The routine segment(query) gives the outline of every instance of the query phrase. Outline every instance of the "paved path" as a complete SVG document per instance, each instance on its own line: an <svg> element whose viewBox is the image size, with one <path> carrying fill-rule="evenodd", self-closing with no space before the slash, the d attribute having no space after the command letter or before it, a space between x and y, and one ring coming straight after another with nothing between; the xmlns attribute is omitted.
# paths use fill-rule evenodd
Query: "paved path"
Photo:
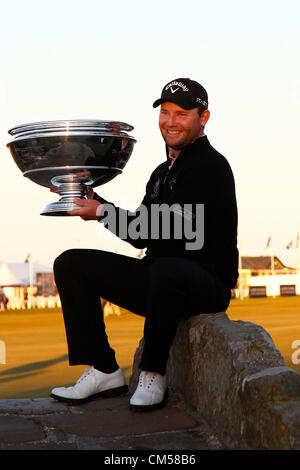
<svg viewBox="0 0 300 470"><path fill-rule="evenodd" d="M72 406L57 402L50 398L34 399L0 399L0 450L104 450L108 451L119 450L135 451L140 450L209 450L221 449L218 440L210 433L206 424L187 413L178 397L170 397L165 407L159 410L144 412L133 412L128 409L129 396L102 399L78 406Z"/></svg>

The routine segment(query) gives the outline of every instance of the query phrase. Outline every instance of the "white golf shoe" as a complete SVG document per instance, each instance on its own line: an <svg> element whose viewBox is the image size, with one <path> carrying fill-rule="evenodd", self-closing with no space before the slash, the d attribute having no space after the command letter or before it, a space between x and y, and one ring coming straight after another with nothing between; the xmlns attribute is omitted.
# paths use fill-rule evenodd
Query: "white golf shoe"
<svg viewBox="0 0 300 470"><path fill-rule="evenodd" d="M139 382L136 390L130 400L130 409L135 410L148 410L158 408L164 405L165 400L167 396L166 378L158 373L146 373L146 371L141 371L139 378Z"/></svg>
<svg viewBox="0 0 300 470"><path fill-rule="evenodd" d="M85 370L74 386L68 387L57 387L52 390L50 396L59 401L74 404L81 404L100 397L112 397L127 393L128 389L123 371L120 368L113 373L107 374L90 367Z"/></svg>

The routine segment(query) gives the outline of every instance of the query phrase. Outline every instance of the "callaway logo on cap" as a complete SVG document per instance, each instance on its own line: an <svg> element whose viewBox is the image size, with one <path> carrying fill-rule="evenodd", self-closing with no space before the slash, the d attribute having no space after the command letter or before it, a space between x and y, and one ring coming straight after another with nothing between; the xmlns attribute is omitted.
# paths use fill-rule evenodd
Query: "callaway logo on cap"
<svg viewBox="0 0 300 470"><path fill-rule="evenodd" d="M207 109L208 105L208 96L206 91L199 83L188 78L180 78L171 81L164 87L161 94L161 98L157 100L153 103L153 107L156 108L164 102L169 101L173 102L181 107L185 109L190 109L202 106Z"/></svg>

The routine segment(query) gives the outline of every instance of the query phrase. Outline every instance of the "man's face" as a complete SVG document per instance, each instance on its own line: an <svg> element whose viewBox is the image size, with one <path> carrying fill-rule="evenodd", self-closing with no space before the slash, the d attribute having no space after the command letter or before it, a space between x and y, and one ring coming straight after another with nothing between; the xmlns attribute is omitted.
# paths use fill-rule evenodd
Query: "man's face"
<svg viewBox="0 0 300 470"><path fill-rule="evenodd" d="M209 111L207 110L203 112L201 116L199 116L198 108L195 108L188 110L182 108L176 104L171 102L162 102L159 118L159 125L162 136L168 146L176 150L180 150L189 144L190 144L203 134L203 128L209 117Z"/></svg>

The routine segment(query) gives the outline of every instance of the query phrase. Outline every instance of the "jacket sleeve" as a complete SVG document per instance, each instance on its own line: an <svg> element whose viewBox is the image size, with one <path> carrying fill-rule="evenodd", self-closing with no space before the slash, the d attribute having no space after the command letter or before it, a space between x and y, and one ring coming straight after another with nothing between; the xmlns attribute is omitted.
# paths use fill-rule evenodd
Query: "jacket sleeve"
<svg viewBox="0 0 300 470"><path fill-rule="evenodd" d="M101 197L95 193L93 197L103 205L99 221L103 226L121 239L127 242L136 248L141 249L147 247L148 243L148 210L147 210L152 188L152 180L151 177L148 183L147 183L145 195L140 205L134 212L121 208Z"/></svg>

